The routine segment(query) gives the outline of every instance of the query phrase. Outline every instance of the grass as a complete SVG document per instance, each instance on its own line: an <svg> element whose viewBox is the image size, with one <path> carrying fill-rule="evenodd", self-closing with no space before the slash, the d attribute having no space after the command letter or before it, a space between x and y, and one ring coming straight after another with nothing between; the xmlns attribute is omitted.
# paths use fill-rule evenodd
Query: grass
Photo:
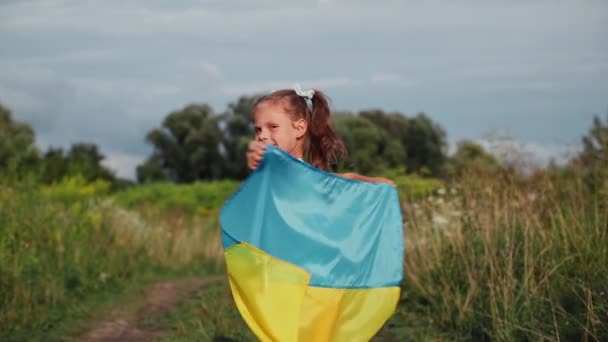
<svg viewBox="0 0 608 342"><path fill-rule="evenodd" d="M524 179L502 172L489 174L472 172L451 184L411 177L398 179L405 217L406 255L402 297L396 313L387 324L387 331L402 341L436 340L549 341L579 340L588 341L608 340L608 193L591 188L577 173L564 176L543 172ZM103 182L84 184L80 179L70 179L60 184L45 188L29 183L0 187L0 340L17 340L26 336L58 336L72 333L97 310L127 297L155 279L224 271L217 218L219 206L239 185L233 182L185 185L160 184L141 186L111 195ZM175 334L166 340L206 340L220 335L240 340L252 340L251 336L234 306L227 287L218 286L204 290L195 298L161 320L143 323L172 330Z"/></svg>
<svg viewBox="0 0 608 342"><path fill-rule="evenodd" d="M63 302L62 307L56 311L49 310L45 314L46 321L56 315L56 320L53 325L43 328L36 327L14 331L9 335L3 336L3 341L69 341L78 339L102 320L111 318L111 312L117 307L136 305L148 287L157 282L183 278L189 275L181 272L171 272L171 270L157 270L140 274L128 281L123 282L120 287L91 293L84 297ZM204 276L209 272L201 269L192 273L197 276Z"/></svg>
<svg viewBox="0 0 608 342"><path fill-rule="evenodd" d="M160 183L154 183L141 186L132 187L113 195L114 202L125 208L133 208L143 205L148 205L152 204L156 209L164 211L179 211L186 215L191 215L198 214L202 216L212 216L217 209L221 207L228 197L234 193L240 185L240 182L227 180L225 181L199 182L188 184Z"/></svg>
<svg viewBox="0 0 608 342"><path fill-rule="evenodd" d="M392 323L403 339L415 340L421 337L443 340L485 340L508 341L535 340L604 340L608 338L608 213L606 199L596 198L584 188L579 180L556 179L546 175L523 181L508 175L473 175L454 185L458 193L434 198L429 201L405 204L406 228L406 278L403 285L404 295Z"/></svg>
<svg viewBox="0 0 608 342"><path fill-rule="evenodd" d="M170 336L165 338L161 341L211 341L220 337L237 341L256 341L255 337L244 322L235 306L228 285L221 283L201 290L194 300L181 305L178 309L161 319L153 322L148 322L148 327L164 330L169 330L174 333Z"/></svg>
<svg viewBox="0 0 608 342"><path fill-rule="evenodd" d="M79 179L69 179L62 183L47 188L28 183L0 187L0 319L0 341L52 334L62 328L63 321L92 313L98 304L129 289L144 285L152 279L158 279L179 275L202 274L221 270L217 224L212 218L197 216L190 217L153 214L120 208L108 201L103 184L85 184Z"/></svg>

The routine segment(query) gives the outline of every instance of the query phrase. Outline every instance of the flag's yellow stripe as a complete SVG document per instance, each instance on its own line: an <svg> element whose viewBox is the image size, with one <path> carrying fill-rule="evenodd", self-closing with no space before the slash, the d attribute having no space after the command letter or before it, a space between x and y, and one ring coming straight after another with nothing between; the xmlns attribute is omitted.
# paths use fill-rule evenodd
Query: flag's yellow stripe
<svg viewBox="0 0 608 342"><path fill-rule="evenodd" d="M237 306L243 318L258 338L263 341L297 341L299 318L299 312L310 275L296 266L278 260L248 244L239 243L226 250L225 256L231 289Z"/></svg>
<svg viewBox="0 0 608 342"><path fill-rule="evenodd" d="M369 341L378 331L393 313L396 307L400 294L400 287L373 288L367 289L339 289L308 287L304 298L300 316L299 341Z"/></svg>
<svg viewBox="0 0 608 342"><path fill-rule="evenodd" d="M242 316L257 337L263 341L367 341L374 336L394 311L400 294L400 287L392 287L357 289L345 289L313 287L307 286L311 275L299 267L277 259L246 243L238 243L227 250L225 254L231 289L237 306Z"/></svg>

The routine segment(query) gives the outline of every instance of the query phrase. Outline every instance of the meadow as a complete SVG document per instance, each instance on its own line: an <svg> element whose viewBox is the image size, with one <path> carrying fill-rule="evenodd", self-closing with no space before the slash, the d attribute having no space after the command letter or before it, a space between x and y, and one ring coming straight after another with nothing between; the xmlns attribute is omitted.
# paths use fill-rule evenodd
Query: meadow
<svg viewBox="0 0 608 342"><path fill-rule="evenodd" d="M507 341L608 341L608 189L591 189L579 173L546 170L524 177L502 170L492 172L474 169L455 179L444 181L393 172L385 174L396 180L402 202L406 251L402 298L393 317L387 323L383 333L398 341L442 340ZM160 183L134 186L114 193L104 181L86 182L77 176L53 185L43 186L34 181L0 185L0 340L6 341L34 339L61 340L81 334L89 318L134 289L157 280L224 273L218 219L220 206L240 185L234 181L200 182L187 185ZM198 296L160 320L141 324L169 328L175 333L165 340L209 340L219 335L245 341L252 338L233 305L228 291L224 286L198 292Z"/></svg>

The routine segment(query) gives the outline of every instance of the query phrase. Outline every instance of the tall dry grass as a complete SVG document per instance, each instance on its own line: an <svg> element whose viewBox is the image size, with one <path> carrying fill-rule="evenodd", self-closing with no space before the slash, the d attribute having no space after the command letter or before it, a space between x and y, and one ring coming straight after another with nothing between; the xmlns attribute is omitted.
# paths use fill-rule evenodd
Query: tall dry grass
<svg viewBox="0 0 608 342"><path fill-rule="evenodd" d="M553 341L593 341L608 340L608 198L586 188L582 179L574 175L567 178L544 173L523 180L508 173L480 174L471 173L445 190L441 189L426 201L404 203L406 250L404 297L393 320L396 325L425 338L512 341L532 340Z"/></svg>

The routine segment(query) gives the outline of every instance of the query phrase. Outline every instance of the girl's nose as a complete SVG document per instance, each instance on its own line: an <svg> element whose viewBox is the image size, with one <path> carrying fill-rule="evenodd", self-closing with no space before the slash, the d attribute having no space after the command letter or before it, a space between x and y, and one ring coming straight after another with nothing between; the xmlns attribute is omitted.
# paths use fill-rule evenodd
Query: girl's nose
<svg viewBox="0 0 608 342"><path fill-rule="evenodd" d="M267 135L262 133L257 136L257 140L261 142L267 142L269 140L267 136L265 136Z"/></svg>

